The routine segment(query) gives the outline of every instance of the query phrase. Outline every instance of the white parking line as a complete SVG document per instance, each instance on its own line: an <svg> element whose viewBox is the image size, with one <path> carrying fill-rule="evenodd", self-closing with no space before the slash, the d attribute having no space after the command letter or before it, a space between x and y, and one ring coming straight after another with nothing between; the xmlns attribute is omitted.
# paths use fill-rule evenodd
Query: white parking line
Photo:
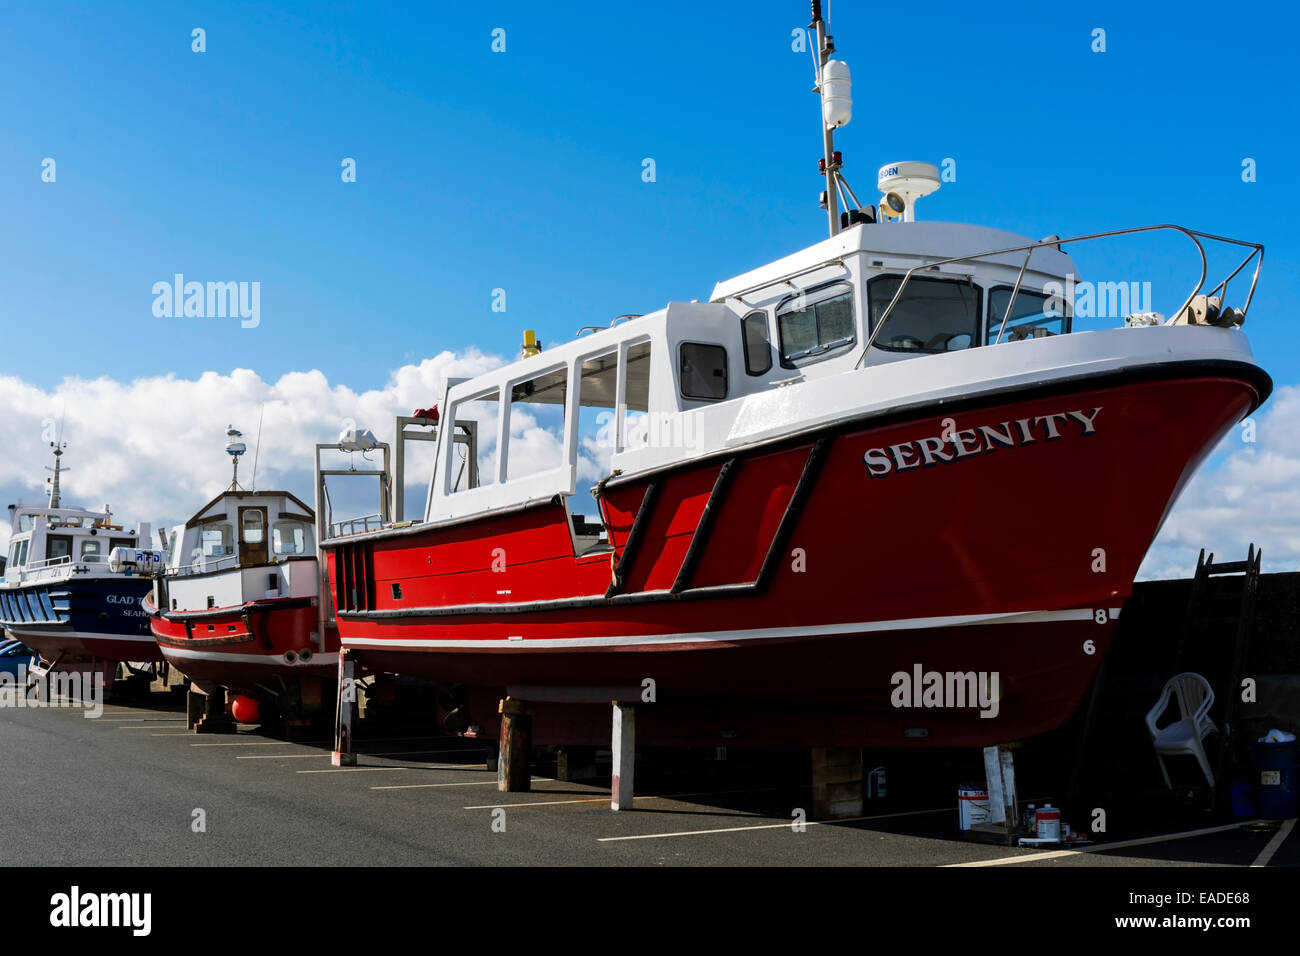
<svg viewBox="0 0 1300 956"><path fill-rule="evenodd" d="M590 803L608 803L611 798L608 794L600 797L551 801L515 803L508 804L507 803L469 806L462 807L466 810L473 810L505 808L538 807L573 804ZM637 799L656 799L648 797L637 797Z"/></svg>
<svg viewBox="0 0 1300 956"><path fill-rule="evenodd" d="M598 838L597 842L613 842L663 838L770 829L791 829L793 821L773 824L675 832ZM840 824L868 820L883 819L937 813L952 813L950 806L936 809L904 812L869 816L864 816L822 821L807 821L802 825L809 826L828 824Z"/></svg>
<svg viewBox="0 0 1300 956"><path fill-rule="evenodd" d="M780 791L807 788L804 784L793 784L787 786L714 791L706 791L659 795L635 795L635 800L669 800L685 797ZM476 810L488 808L511 808L537 806L546 806L600 802L608 802L611 798L609 794L602 797L540 802L525 802L513 804L499 804L463 807L467 810Z"/></svg>
<svg viewBox="0 0 1300 956"><path fill-rule="evenodd" d="M345 773L358 772L379 772L383 771L396 772L405 772L411 769L407 767L345 767L343 768L334 768L319 770L312 770L294 771L298 774Z"/></svg>
<svg viewBox="0 0 1300 956"><path fill-rule="evenodd" d="M324 745L332 741L308 741L296 742L256 740L253 741L231 741L196 743L190 745L194 747L221 747L244 746L289 746L295 743Z"/></svg>
<svg viewBox="0 0 1300 956"><path fill-rule="evenodd" d="M944 868L980 867L1006 865L1065 857L1083 853L1092 853L1173 841L1224 832L1260 822L1256 820L1226 825L1102 844L1083 846L1073 849L1023 854L1023 855L962 863L946 864Z"/></svg>
<svg viewBox="0 0 1300 956"><path fill-rule="evenodd" d="M1285 821L1250 867L1267 867L1272 858L1290 834L1297 821L1293 818Z"/></svg>
<svg viewBox="0 0 1300 956"><path fill-rule="evenodd" d="M439 788L477 786L497 786L497 780L488 781L460 782L410 785L372 786L371 790L393 790Z"/></svg>
<svg viewBox="0 0 1300 956"><path fill-rule="evenodd" d="M421 755L452 754L465 752L457 750L414 750L412 751L384 752L366 753L358 751L357 755L363 757L375 757ZM263 755L241 755L235 759L331 759L332 753L315 754Z"/></svg>

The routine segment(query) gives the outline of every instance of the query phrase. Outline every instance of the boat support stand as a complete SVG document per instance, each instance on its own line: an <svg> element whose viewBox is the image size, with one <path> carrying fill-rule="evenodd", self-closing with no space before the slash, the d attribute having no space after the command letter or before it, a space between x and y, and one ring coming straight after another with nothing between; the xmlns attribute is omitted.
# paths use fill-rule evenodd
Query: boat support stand
<svg viewBox="0 0 1300 956"><path fill-rule="evenodd" d="M508 686L506 697L499 702L500 724L498 762L498 789L503 792L527 792L531 785L530 761L532 748L533 713L530 704L604 704L611 707L611 811L633 810L635 786L635 704L642 700L642 688L638 686L617 687L611 686L576 687L568 686ZM557 759L557 770L560 775L569 776L569 766L561 768Z"/></svg>

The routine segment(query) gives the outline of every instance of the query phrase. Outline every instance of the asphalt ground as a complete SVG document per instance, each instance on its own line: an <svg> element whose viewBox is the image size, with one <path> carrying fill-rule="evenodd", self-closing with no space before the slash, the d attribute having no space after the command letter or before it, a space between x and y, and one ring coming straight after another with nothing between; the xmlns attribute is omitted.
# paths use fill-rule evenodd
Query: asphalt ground
<svg viewBox="0 0 1300 956"><path fill-rule="evenodd" d="M555 781L552 764L536 763L531 793L501 793L485 764L484 742L430 735L427 728L372 728L359 738L357 767L333 768L328 741L285 742L243 727L237 735L196 735L186 732L181 703L160 695L147 705L108 705L99 719L87 719L79 709L0 709L0 866L310 866L363 865L498 866L989 866L1001 867L1300 866L1300 838L1276 823L1172 824L1155 814L1129 816L1139 823L1104 835L1087 850L979 845L960 839L952 787L922 789L870 805L862 819L794 826L796 811L811 808L811 786L806 756L731 752L725 762L692 754L655 753L639 759L635 808L611 812L608 776L578 783Z"/></svg>

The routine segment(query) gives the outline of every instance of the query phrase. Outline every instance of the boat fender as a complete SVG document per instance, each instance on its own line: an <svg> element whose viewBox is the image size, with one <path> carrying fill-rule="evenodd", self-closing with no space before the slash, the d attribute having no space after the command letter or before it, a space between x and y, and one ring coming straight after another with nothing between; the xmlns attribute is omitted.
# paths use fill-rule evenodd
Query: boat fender
<svg viewBox="0 0 1300 956"><path fill-rule="evenodd" d="M260 714L258 702L254 699L240 694L232 700L231 712L236 722L244 724L254 724L259 723Z"/></svg>

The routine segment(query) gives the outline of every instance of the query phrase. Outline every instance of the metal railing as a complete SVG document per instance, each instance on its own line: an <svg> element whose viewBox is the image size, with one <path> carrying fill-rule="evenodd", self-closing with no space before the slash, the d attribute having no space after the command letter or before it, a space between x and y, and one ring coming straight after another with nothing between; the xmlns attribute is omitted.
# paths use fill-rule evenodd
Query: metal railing
<svg viewBox="0 0 1300 956"><path fill-rule="evenodd" d="M48 558L42 561L30 563L24 567L29 571L36 571L51 567L72 563L72 555L63 555L56 557ZM87 557L86 562L90 563L94 560Z"/></svg>
<svg viewBox="0 0 1300 956"><path fill-rule="evenodd" d="M339 537L381 529L384 525L384 516L377 513L336 522L329 522L329 537Z"/></svg>
<svg viewBox="0 0 1300 956"><path fill-rule="evenodd" d="M1011 315L1033 252L1043 247L1056 247L1099 239L1162 230L1175 231L1187 236L1195 245L1201 261L1201 273L1197 282L1180 307L1165 324L1171 324L1186 311L1204 286L1208 269L1207 257L1201 238L1248 248L1251 250L1236 268L1207 294L1212 296L1220 291L1225 297L1228 283L1240 273L1252 259L1258 257L1246 301L1240 312L1243 321L1251 304L1262 266L1264 245L1202 232L1171 224L1159 224L1084 235L1062 239L1054 237L1023 245L963 256L934 260L920 264L908 270L893 297L871 333L854 368L861 368L876 340L914 274L940 266L1021 252L1026 252L1015 286L1002 319L995 345L1000 343Z"/></svg>
<svg viewBox="0 0 1300 956"><path fill-rule="evenodd" d="M75 573L86 570L93 565L107 565L107 557L101 553L74 558L69 555L46 559L21 566L9 568L5 578L22 582L34 582L63 579L66 571L71 570Z"/></svg>
<svg viewBox="0 0 1300 956"><path fill-rule="evenodd" d="M202 574L219 570L232 569L239 566L239 555L235 553L230 555L212 556L197 555L187 564L165 569L165 573L170 576L179 577Z"/></svg>

